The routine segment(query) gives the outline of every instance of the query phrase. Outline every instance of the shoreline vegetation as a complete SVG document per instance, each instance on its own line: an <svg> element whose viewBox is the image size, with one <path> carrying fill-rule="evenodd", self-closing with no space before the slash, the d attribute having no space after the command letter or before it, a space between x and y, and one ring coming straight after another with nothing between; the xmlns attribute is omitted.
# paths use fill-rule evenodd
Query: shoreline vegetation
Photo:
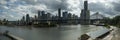
<svg viewBox="0 0 120 40"><path fill-rule="evenodd" d="M120 28L120 15L116 16L112 18L107 18L103 19L106 21L104 23L106 26L107 27L110 25L114 26L118 28Z"/></svg>
<svg viewBox="0 0 120 40"><path fill-rule="evenodd" d="M77 25L79 23L60 23L48 22L38 23L34 23L24 24L20 25L22 24L10 24L9 22L5 22L0 24L2 26L12 26L10 27L19 26L25 26L34 27L41 28L45 28L56 27L60 25Z"/></svg>
<svg viewBox="0 0 120 40"><path fill-rule="evenodd" d="M38 23L40 24L36 24L26 25L21 25L9 24L0 24L0 25L5 26L14 26L12 27L17 26L26 26L37 27L41 27L39 28L44 27L53 27L57 26L57 24L49 23L51 24L47 23Z"/></svg>
<svg viewBox="0 0 120 40"><path fill-rule="evenodd" d="M54 23L39 23L37 24L33 24L34 27L46 28L47 27L54 27L58 25Z"/></svg>

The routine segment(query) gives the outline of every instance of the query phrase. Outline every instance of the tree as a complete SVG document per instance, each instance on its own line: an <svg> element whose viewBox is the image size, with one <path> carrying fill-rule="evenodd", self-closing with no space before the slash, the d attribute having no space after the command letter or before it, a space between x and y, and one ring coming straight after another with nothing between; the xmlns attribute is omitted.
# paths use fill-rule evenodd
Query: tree
<svg viewBox="0 0 120 40"><path fill-rule="evenodd" d="M114 25L118 27L120 27L120 14L119 16L115 16L112 20L111 22L113 26Z"/></svg>

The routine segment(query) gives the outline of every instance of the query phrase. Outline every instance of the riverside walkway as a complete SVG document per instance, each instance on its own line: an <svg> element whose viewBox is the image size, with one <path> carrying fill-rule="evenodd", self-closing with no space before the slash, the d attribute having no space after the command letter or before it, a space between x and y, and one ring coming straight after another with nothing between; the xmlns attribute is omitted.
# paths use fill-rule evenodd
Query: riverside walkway
<svg viewBox="0 0 120 40"><path fill-rule="evenodd" d="M120 40L120 28L116 28L111 36L112 36L111 40Z"/></svg>
<svg viewBox="0 0 120 40"><path fill-rule="evenodd" d="M11 40L11 39L3 35L0 35L0 40Z"/></svg>
<svg viewBox="0 0 120 40"><path fill-rule="evenodd" d="M0 33L0 40L25 40L21 38L9 33Z"/></svg>
<svg viewBox="0 0 120 40"><path fill-rule="evenodd" d="M119 40L120 38L120 28L115 28L117 27L110 26L110 29L107 29L97 30L93 32L89 32L85 34L82 35L82 38L81 40L85 39L83 40ZM95 35L97 36L92 36Z"/></svg>
<svg viewBox="0 0 120 40"><path fill-rule="evenodd" d="M101 40L120 40L120 28L113 27L114 30L106 37L103 39Z"/></svg>
<svg viewBox="0 0 120 40"><path fill-rule="evenodd" d="M1 33L0 34L0 40L11 40L11 39L5 36Z"/></svg>
<svg viewBox="0 0 120 40"><path fill-rule="evenodd" d="M5 35L8 37L12 39L13 40L25 40L21 38L9 33L10 34Z"/></svg>

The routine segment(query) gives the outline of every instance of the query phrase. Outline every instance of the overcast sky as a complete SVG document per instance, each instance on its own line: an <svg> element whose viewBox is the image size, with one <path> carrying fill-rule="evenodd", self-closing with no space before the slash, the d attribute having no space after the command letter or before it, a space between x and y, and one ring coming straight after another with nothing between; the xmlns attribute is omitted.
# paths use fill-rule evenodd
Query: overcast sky
<svg viewBox="0 0 120 40"><path fill-rule="evenodd" d="M44 10L44 11L52 13L54 15L58 14L57 13L57 9L59 8L63 8L61 9L64 10L71 12L72 14L76 14L76 15L80 16L81 10L82 8L83 10L83 4L84 0L0 0L0 19L7 18L5 19L11 20L15 20L23 18L21 17L27 14L30 14L30 16L35 16L33 15L37 14L37 10ZM91 15L95 13L95 12L99 12L99 13L109 17L114 17L112 16L119 15L120 13L120 0L88 0L88 4Z"/></svg>

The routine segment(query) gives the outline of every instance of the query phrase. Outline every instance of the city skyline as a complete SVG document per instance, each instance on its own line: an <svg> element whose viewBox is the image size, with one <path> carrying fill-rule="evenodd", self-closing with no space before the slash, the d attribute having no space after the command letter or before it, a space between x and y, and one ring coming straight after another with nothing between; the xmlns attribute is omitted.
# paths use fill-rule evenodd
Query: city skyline
<svg viewBox="0 0 120 40"><path fill-rule="evenodd" d="M84 0L73 0L75 1L71 0L44 0L46 1L40 0L1 0L0 5L0 19L6 18L6 19L10 20L14 20L21 19L23 15L24 16L27 14L31 14L29 15L33 17L36 13L37 15L37 10L42 10L52 13L54 15L58 14L57 13L57 9L60 8L63 10L70 12L73 14L77 14L76 15L80 16L81 11L83 8L83 4ZM115 0L105 0L107 1L103 0L88 0L88 6L90 7L88 7L91 13L92 14L98 12L101 14L104 14L106 16L110 16L108 17L118 15L120 12L119 8L117 7L120 7L119 5L120 3L119 4L120 1L119 0L113 1Z"/></svg>
<svg viewBox="0 0 120 40"><path fill-rule="evenodd" d="M0 40L119 40L120 38L120 7L120 0L0 0Z"/></svg>

